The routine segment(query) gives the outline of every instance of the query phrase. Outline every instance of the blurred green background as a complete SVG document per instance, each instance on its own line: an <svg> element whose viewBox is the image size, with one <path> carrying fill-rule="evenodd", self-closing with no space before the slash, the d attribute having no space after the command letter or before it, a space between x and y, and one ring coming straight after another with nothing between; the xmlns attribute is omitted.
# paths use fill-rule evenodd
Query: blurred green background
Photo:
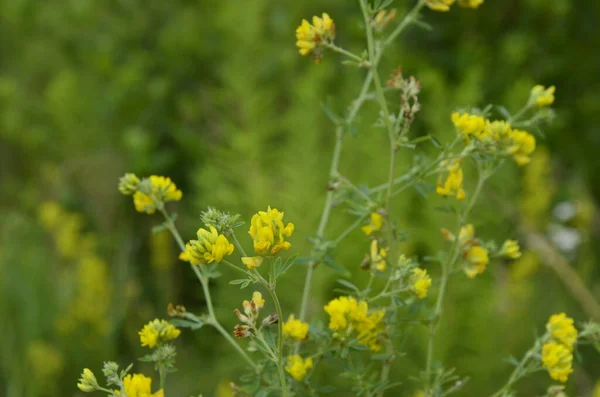
<svg viewBox="0 0 600 397"><path fill-rule="evenodd" d="M357 95L364 71L341 66L338 55L327 53L320 65L296 54L294 30L302 18L328 11L337 24L337 44L359 53L364 47L358 3L346 0L276 1L0 0L0 397L77 396L76 381L83 366L98 373L104 360L114 360L125 366L143 354L136 332L150 319L166 316L167 303L181 303L194 312L205 310L201 291L188 267L177 260L176 248L168 235L150 233L160 217L135 213L131 200L117 193L117 178L125 173L169 175L184 192L183 201L172 206L185 239L192 237L199 226L199 212L210 205L248 217L268 205L281 209L296 226L292 251L307 255L323 205L333 139L333 127L321 108L323 102L339 113ZM557 85L557 119L538 140L538 156L524 170L508 163L487 188L472 217L479 235L487 239L521 238L522 224L549 236L599 300L600 290L597 202L600 197L600 2L589 0L488 0L478 11L455 9L449 13L424 12L433 32L412 27L388 53L380 68L385 75L399 66L422 82L422 105L413 134L430 133L445 142L452 137L449 113L458 106L504 103L512 112L521 108L533 84ZM494 264L480 279L452 283L441 330L440 359L472 379L459 395L481 397L502 385L511 369L505 358L524 353L551 313L566 311L579 322L590 319L557 275L531 252L518 262ZM212 328L184 332L178 341L178 371L167 380L168 396L214 395L243 372L243 364ZM387 136L371 127L378 110L371 104L364 108L357 122L358 135L346 138L340 171L357 183L378 184L385 180L387 169ZM453 224L433 209L442 201L412 191L395 201L397 220L410 239L403 247L407 254L428 255L444 247L438 228ZM424 365L423 328L408 329L407 356L396 359L393 378L404 382L393 395L411 395L418 386L410 381ZM569 387L571 395L586 396L600 377L600 358L588 349L581 349ZM231 330L236 321L231 311L251 292L227 284L228 269L213 286L219 319ZM369 243L357 230L338 251L335 259L353 272L356 283L363 286L365 276L357 269ZM316 277L310 314L322 318L322 303L333 296L338 275L321 266ZM299 266L282 282L282 302L287 313L298 309L304 270ZM543 372L519 386L521 396L541 395L551 380ZM326 235L333 238L353 219L338 206ZM401 16L414 2L397 0L393 4ZM410 164L413 153L403 151L401 163ZM152 374L150 367L136 362L136 370Z"/></svg>

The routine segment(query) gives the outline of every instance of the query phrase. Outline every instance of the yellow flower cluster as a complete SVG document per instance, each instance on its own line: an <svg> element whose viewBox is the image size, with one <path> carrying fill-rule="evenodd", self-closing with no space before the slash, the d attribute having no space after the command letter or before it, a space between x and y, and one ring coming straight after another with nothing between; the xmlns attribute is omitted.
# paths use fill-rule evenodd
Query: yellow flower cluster
<svg viewBox="0 0 600 397"><path fill-rule="evenodd" d="M506 154L512 156L515 161L519 166L523 166L531 161L530 155L535 151L536 145L535 137L527 132L522 130L512 129L509 123L502 121L491 121L479 116L466 113L462 113L454 112L451 117L452 121L457 129L468 143L473 139L483 142L490 143L494 143L492 150L499 148Z"/></svg>
<svg viewBox="0 0 600 397"><path fill-rule="evenodd" d="M49 201L41 204L38 209L38 218L41 224L52 236L55 243L57 253L61 258L75 262L76 267L65 267L61 278L75 281L75 285L66 288L74 293L68 296L69 305L62 313L56 322L58 330L63 334L70 334L79 328L94 332L98 336L106 335L110 327L108 323L111 297L112 293L109 280L109 267L103 259L96 252L96 238L94 234L84 232L85 224L82 214L66 211L57 202Z"/></svg>
<svg viewBox="0 0 600 397"><path fill-rule="evenodd" d="M546 326L548 332L550 336L550 341L544 344L542 348L542 356L541 361L548 371L552 379L565 383L569 375L573 372L572 365L574 344L576 343L578 335L577 331L573 324L573 319L567 317L565 313L559 313L551 316Z"/></svg>
<svg viewBox="0 0 600 397"><path fill-rule="evenodd" d="M57 378L61 373L64 367L64 358L62 352L54 346L46 342L39 340L34 340L27 347L27 356L28 362L36 381L43 385L50 385L55 383Z"/></svg>
<svg viewBox="0 0 600 397"><path fill-rule="evenodd" d="M541 85L537 85L532 88L531 93L531 98L534 103L539 107L546 107L552 105L554 102L555 98L554 94L556 89L554 85L547 88Z"/></svg>
<svg viewBox="0 0 600 397"><path fill-rule="evenodd" d="M382 215L377 212L372 212L370 215L370 223L367 225L362 226L362 230L365 234L365 235L369 236L375 232L379 231L382 227L383 223L383 219Z"/></svg>
<svg viewBox="0 0 600 397"><path fill-rule="evenodd" d="M138 333L140 337L141 347L148 346L149 348L153 348L157 346L157 344L176 339L180 335L181 331L167 321L163 320L155 319L144 326Z"/></svg>
<svg viewBox="0 0 600 397"><path fill-rule="evenodd" d="M370 250L370 260L371 266L381 272L385 272L387 265L386 259L387 255L387 248L378 248L378 242L375 238L371 243Z"/></svg>
<svg viewBox="0 0 600 397"><path fill-rule="evenodd" d="M129 374L123 378L124 389L127 397L164 397L164 392L162 389L154 393L151 392L151 385L152 379L141 374ZM121 395L120 391L115 390L116 395Z"/></svg>
<svg viewBox="0 0 600 397"><path fill-rule="evenodd" d="M457 1L455 0L426 0L426 4L431 10L445 12L449 11L451 6ZM477 8L484 3L484 0L458 0L458 6L465 8Z"/></svg>
<svg viewBox="0 0 600 397"><path fill-rule="evenodd" d="M284 369L297 381L302 381L305 377L309 370L313 368L313 361L311 357L304 359L299 355L288 356L287 363Z"/></svg>
<svg viewBox="0 0 600 397"><path fill-rule="evenodd" d="M349 332L356 329L359 343L367 346L373 351L378 351L381 349L380 338L383 328L383 323L384 311L380 310L369 313L367 301L358 301L353 297L339 297L329 302L324 308L330 317L329 328L337 332L345 330Z"/></svg>
<svg viewBox="0 0 600 397"><path fill-rule="evenodd" d="M234 247L223 234L219 234L215 227L210 226L208 230L201 228L197 231L198 240L191 240L185 244L185 250L178 256L181 260L186 261L193 265L200 265L212 263L220 263L225 256L233 254Z"/></svg>
<svg viewBox="0 0 600 397"><path fill-rule="evenodd" d="M314 16L313 15L312 24L305 19L303 19L300 26L296 30L296 44L299 49L299 53L304 56L311 54L322 42L332 42L335 37L335 25L333 21L327 13L323 13L322 17Z"/></svg>
<svg viewBox="0 0 600 397"><path fill-rule="evenodd" d="M147 179L141 182L139 188L133 195L133 199L135 207L138 212L145 212L149 214L152 214L164 203L172 201L179 201L182 197L182 191L177 189L176 185L168 177L152 175Z"/></svg>
<svg viewBox="0 0 600 397"><path fill-rule="evenodd" d="M296 319L293 314L289 316L288 321L283 324L283 333L284 337L285 337L301 341L306 339L308 334L309 328L309 324Z"/></svg>
<svg viewBox="0 0 600 397"><path fill-rule="evenodd" d="M499 255L501 255L511 259L517 259L521 257L521 253L520 248L518 241L514 240L506 240L503 244L499 252Z"/></svg>
<svg viewBox="0 0 600 397"><path fill-rule="evenodd" d="M432 283L431 277L428 275L426 270L419 268L414 268L410 277L409 282L412 291L416 297L420 299L424 299L427 295Z"/></svg>
<svg viewBox="0 0 600 397"><path fill-rule="evenodd" d="M478 239L475 239L475 230L472 224L467 224L461 228L458 237L460 246L462 250L463 258L465 260L466 264L464 268L465 273L469 278L473 278L484 272L489 262L489 254L487 249L483 247ZM450 235L449 237L452 241L455 237Z"/></svg>
<svg viewBox="0 0 600 397"><path fill-rule="evenodd" d="M457 200L462 200L466 198L466 194L463 188L463 171L460 165L461 163L460 158L450 162L445 161L441 166L445 169L447 174L445 179L445 181L441 174L437 181L436 192L437 194L443 196L455 196Z"/></svg>
<svg viewBox="0 0 600 397"><path fill-rule="evenodd" d="M289 249L292 245L285 239L291 236L294 230L294 223L289 223L285 226L283 222L284 213L277 210L269 206L266 212L261 210L252 217L249 233L253 240L254 251L260 256L254 257L243 257L242 262L251 270L261 265L264 256L277 255L280 251Z"/></svg>

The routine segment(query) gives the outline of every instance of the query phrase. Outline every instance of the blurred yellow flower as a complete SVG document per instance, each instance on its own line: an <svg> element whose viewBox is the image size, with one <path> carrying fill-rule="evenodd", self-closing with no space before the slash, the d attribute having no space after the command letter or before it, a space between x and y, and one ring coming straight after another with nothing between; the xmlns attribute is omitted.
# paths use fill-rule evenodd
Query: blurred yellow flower
<svg viewBox="0 0 600 397"><path fill-rule="evenodd" d="M425 269L418 268L414 268L410 277L409 283L413 292L418 299L424 299L427 295L428 291L431 286L432 282L431 277L427 273Z"/></svg>
<svg viewBox="0 0 600 397"><path fill-rule="evenodd" d="M150 348L154 348L157 344L175 339L180 335L181 331L167 321L163 320L155 319L144 326L138 333L140 337L141 347L147 346Z"/></svg>
<svg viewBox="0 0 600 397"><path fill-rule="evenodd" d="M475 230L473 225L472 224L468 224L462 227L461 228L459 234L459 241L460 245L463 245L472 243L475 236Z"/></svg>
<svg viewBox="0 0 600 397"><path fill-rule="evenodd" d="M372 212L370 215L370 223L367 225L362 226L362 231L368 236L375 232L380 230L382 226L383 222L383 218L382 215L377 212Z"/></svg>
<svg viewBox="0 0 600 397"><path fill-rule="evenodd" d="M465 266L464 270L466 274L469 278L473 278L479 274L483 273L485 271L486 267L489 262L489 258L487 249L481 246L472 246L467 252L465 256L465 260L467 261L467 266Z"/></svg>
<svg viewBox="0 0 600 397"><path fill-rule="evenodd" d="M140 184L137 191L134 193L133 198L135 207L138 212L145 212L152 215L162 203L181 200L182 196L182 191L177 189L176 185L168 177L152 175L148 178L144 179Z"/></svg>
<svg viewBox="0 0 600 397"><path fill-rule="evenodd" d="M573 372L572 365L573 356L571 351L562 344L554 342L550 342L543 345L541 362L548 371L551 378L564 383L567 381L569 375Z"/></svg>
<svg viewBox="0 0 600 397"><path fill-rule="evenodd" d="M503 244L499 252L499 255L512 259L517 259L522 256L521 255L520 247L518 241L514 240L506 240Z"/></svg>
<svg viewBox="0 0 600 397"><path fill-rule="evenodd" d="M259 308L259 309L264 307L265 301L263 298L261 293L257 291L254 291L252 296L252 300L257 308Z"/></svg>
<svg viewBox="0 0 600 397"><path fill-rule="evenodd" d="M448 164L447 162L442 165L446 167L447 175L445 181L441 174L437 181L436 192L438 195L445 196L455 196L458 200L462 200L466 198L466 193L463 187L463 172L460 166L460 160L456 160Z"/></svg>
<svg viewBox="0 0 600 397"><path fill-rule="evenodd" d="M248 270L252 270L258 267L262 264L264 258L260 256L256 256L254 257L243 257L241 258L242 262L247 268Z"/></svg>
<svg viewBox="0 0 600 397"><path fill-rule="evenodd" d="M572 351L575 343L577 341L578 333L574 326L574 322L572 318L567 317L565 313L561 313L559 314L555 314L550 317L546 327L552 338L557 342L562 344L570 350Z"/></svg>
<svg viewBox="0 0 600 397"><path fill-rule="evenodd" d="M513 156L513 158L519 166L527 165L531 160L530 155L535 151L536 145L535 137L527 132L520 130L513 130L509 133L510 143L507 149L507 153Z"/></svg>
<svg viewBox="0 0 600 397"><path fill-rule="evenodd" d="M38 208L38 218L43 227L47 230L51 231L55 229L59 224L62 216L62 210L59 204L55 202L49 201L41 204Z"/></svg>
<svg viewBox="0 0 600 397"><path fill-rule="evenodd" d="M370 250L370 256L371 266L380 271L380 272L384 272L387 266L386 258L387 256L387 249L383 248L379 249L378 246L378 241L374 239L371 243Z"/></svg>
<svg viewBox="0 0 600 397"><path fill-rule="evenodd" d="M333 21L327 13L323 13L321 17L313 16L313 24L309 23L306 19L303 19L300 26L296 30L297 46L301 55L310 55L316 47L323 42L333 41L335 37L335 25Z"/></svg>
<svg viewBox="0 0 600 397"><path fill-rule="evenodd" d="M308 334L309 324L296 319L293 314L289 316L288 321L283 324L283 330L284 336L292 339L301 340L299 341L305 340Z"/></svg>
<svg viewBox="0 0 600 397"><path fill-rule="evenodd" d="M368 313L368 305L366 301L358 301L353 297L345 297L343 296L330 301L324 308L330 317L329 328L335 331L340 331L348 329L357 331L357 338L360 344L366 345L373 351L378 351L381 347L379 342L380 336L383 330L383 324L382 320L385 314L383 310Z"/></svg>
<svg viewBox="0 0 600 397"><path fill-rule="evenodd" d="M491 137L496 141L504 139L508 137L511 130L511 127L509 123L504 121L496 121L498 120L489 122L488 120L487 129Z"/></svg>
<svg viewBox="0 0 600 397"><path fill-rule="evenodd" d="M309 357L305 360L299 355L288 356L287 363L284 369L297 381L302 381L310 369L313 368L313 361L311 357Z"/></svg>
<svg viewBox="0 0 600 397"><path fill-rule="evenodd" d="M467 8L477 8L482 4L484 3L484 0L458 0L458 4L460 7Z"/></svg>
<svg viewBox="0 0 600 397"><path fill-rule="evenodd" d="M291 236L294 230L294 226L291 222L284 226L283 219L284 213L274 209L269 206L267 211L260 211L252 217L249 233L253 240L254 250L258 255L263 256L275 255L281 250L286 250L292 245L284 239Z"/></svg>
<svg viewBox="0 0 600 397"><path fill-rule="evenodd" d="M549 106L553 104L555 99L555 86L551 86L547 88L541 85L537 85L532 88L531 93L531 97L535 104L540 107L544 107Z"/></svg>
<svg viewBox="0 0 600 397"><path fill-rule="evenodd" d="M481 139L489 135L488 124L487 120L483 117L466 113L462 113L455 112L451 114L451 119L458 131L467 139L474 138Z"/></svg>
<svg viewBox="0 0 600 397"><path fill-rule="evenodd" d="M57 376L58 378L64 367L64 359L62 353L56 347L43 341L37 340L30 343L27 347L27 356L29 364L33 374L40 383L45 384L49 382L54 383Z"/></svg>
<svg viewBox="0 0 600 397"><path fill-rule="evenodd" d="M425 3L429 8L435 11L438 11L445 12L450 10L450 6L454 4L456 0L426 0Z"/></svg>
<svg viewBox="0 0 600 397"><path fill-rule="evenodd" d="M141 374L129 374L123 378L124 389L127 397L164 397L164 392L162 389L154 393L151 392L151 385L152 379ZM121 395L120 391L115 390L116 395Z"/></svg>
<svg viewBox="0 0 600 397"><path fill-rule="evenodd" d="M209 263L220 263L226 255L230 255L234 252L234 247L223 234L219 234L215 227L209 226L210 231L203 228L198 229L197 234L198 240L191 240L185 244L185 250L178 256L181 260L186 261L193 265L201 265Z"/></svg>

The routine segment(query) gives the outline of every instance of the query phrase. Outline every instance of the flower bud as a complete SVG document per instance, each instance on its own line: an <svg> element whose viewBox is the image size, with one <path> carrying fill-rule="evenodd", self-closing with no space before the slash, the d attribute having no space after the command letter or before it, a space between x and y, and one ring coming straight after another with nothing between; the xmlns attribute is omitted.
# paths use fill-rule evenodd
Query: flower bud
<svg viewBox="0 0 600 397"><path fill-rule="evenodd" d="M234 336L238 337L239 338L243 338L251 336L252 334L248 326L246 325L241 325L237 324L234 328Z"/></svg>
<svg viewBox="0 0 600 397"><path fill-rule="evenodd" d="M84 392L92 392L98 390L99 386L95 377L93 373L89 368L85 368L82 373L77 385L80 390Z"/></svg>
<svg viewBox="0 0 600 397"><path fill-rule="evenodd" d="M132 195L137 191L140 184L140 180L135 174L131 173L124 174L124 176L120 178L118 186L119 191L124 195Z"/></svg>
<svg viewBox="0 0 600 397"><path fill-rule="evenodd" d="M512 259L516 259L520 257L521 255L519 244L516 240L506 240L503 244L499 252L499 255Z"/></svg>
<svg viewBox="0 0 600 397"><path fill-rule="evenodd" d="M272 313L262 321L262 326L268 326L279 323L278 322L278 317L277 313Z"/></svg>

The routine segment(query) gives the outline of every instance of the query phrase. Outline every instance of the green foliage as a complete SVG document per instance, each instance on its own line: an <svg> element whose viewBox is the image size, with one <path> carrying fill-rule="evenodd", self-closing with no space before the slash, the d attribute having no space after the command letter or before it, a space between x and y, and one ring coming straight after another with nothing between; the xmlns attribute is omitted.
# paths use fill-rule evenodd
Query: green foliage
<svg viewBox="0 0 600 397"><path fill-rule="evenodd" d="M327 172L335 135L331 118L345 113L347 104L357 96L361 78L354 68L337 66L341 58L329 52L318 66L295 52L293 31L301 19L326 10L336 21L339 44L358 53L364 48L362 27L357 21L357 4L343 0L303 1L195 2L91 1L37 2L30 0L0 1L0 181L0 310L3 347L0 362L0 396L72 395L80 369L112 358L121 363L140 356L136 332L147 320L164 314L167 303L185 301L195 313L204 311L203 297L189 269L176 260L176 247L149 232L156 220L134 213L130 200L119 195L115 180L125 172L168 174L184 192L185 203L176 207L184 237L192 237L208 204L243 215L242 219L269 204L286 210L286 218L295 221L294 252L310 253L328 183ZM434 157L437 142L448 143L455 133L448 117L455 105L521 103L534 83L557 85L557 120L537 142L550 150L557 190L550 205L565 201L593 203L600 196L600 162L597 158L600 100L598 19L600 4L594 1L488 1L476 12L426 13L432 32L412 28L383 60L381 70L391 72L401 64L405 73L421 80L421 112L414 123L411 143ZM503 263L475 282L449 291L437 351L446 364L471 378L460 395L477 396L500 385L511 370L501 359L528 349L532 332L553 312L564 310L581 320L588 318L555 274L543 267L534 276L517 282L512 279L512 266ZM39 204L51 199L84 216L89 229L99 238L98 253L109 265L113 290L109 332L100 338L67 337L57 331L56 319L64 312L75 280L60 275L76 266L58 255L52 234L41 228L37 216ZM214 343L221 336L206 327L177 341L179 370L167 382L174 395L211 394L217 389L217 378L235 380L245 366L226 343ZM393 203L399 230L409 237L401 246L402 252L432 257L443 248L439 236L431 233L454 216L443 200L423 201L430 188L425 182L410 188ZM345 138L348 155L342 155L340 173L365 186L387 170L386 136L371 128L379 113L370 101ZM368 284L359 264L369 244L355 231L342 247L327 247L315 278L309 313L316 316L337 285L340 271L351 272L359 290ZM491 183L477 212L476 228L489 238L518 234L520 211L512 207L500 215L498 207L520 194L518 168L506 165ZM579 215L564 224L578 229L584 243L567 256L598 298L598 248L591 243L598 235L592 224ZM28 359L27 348L40 339L60 351L64 365L48 389L46 380L31 377L37 366ZM277 266L283 307L297 307L306 265L313 257ZM420 373L426 337L415 334L394 365L392 376ZM224 266L222 279L212 281L216 302L240 302L248 293L222 281L238 277ZM577 374L593 384L598 358L585 353ZM357 216L338 212L330 224L330 237L339 235ZM541 376L519 386L520 395L540 395L548 380ZM236 324L229 307L218 304L217 311L228 331ZM402 154L398 167L418 166L420 159ZM419 308L407 308L406 321L418 321ZM411 4L395 0L400 16ZM408 397L418 386L409 383L402 387ZM546 223L555 222L548 207L543 214ZM173 253L165 260L157 259L156 251ZM349 198L336 197L337 209ZM467 184L475 183L467 168ZM346 376L360 376L356 368ZM189 319L192 329L200 324Z"/></svg>

